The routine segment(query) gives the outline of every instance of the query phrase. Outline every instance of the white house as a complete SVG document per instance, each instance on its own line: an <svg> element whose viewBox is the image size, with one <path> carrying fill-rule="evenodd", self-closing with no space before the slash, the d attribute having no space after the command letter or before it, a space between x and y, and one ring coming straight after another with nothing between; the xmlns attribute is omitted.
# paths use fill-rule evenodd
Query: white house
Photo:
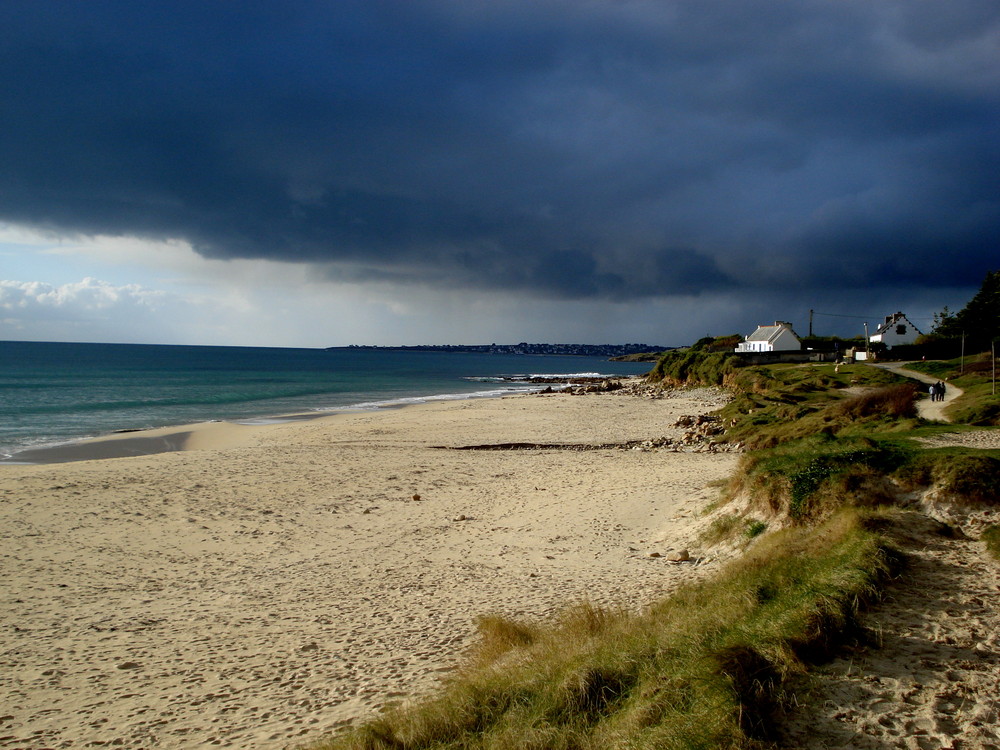
<svg viewBox="0 0 1000 750"><path fill-rule="evenodd" d="M790 323L777 321L772 325L766 325L758 326L757 330L736 347L735 351L739 353L748 353L801 350L801 342L793 330Z"/></svg>
<svg viewBox="0 0 1000 750"><path fill-rule="evenodd" d="M897 312L886 317L884 323L879 326L869 339L873 343L883 343L889 348L898 345L912 344L921 333L913 323L901 312Z"/></svg>

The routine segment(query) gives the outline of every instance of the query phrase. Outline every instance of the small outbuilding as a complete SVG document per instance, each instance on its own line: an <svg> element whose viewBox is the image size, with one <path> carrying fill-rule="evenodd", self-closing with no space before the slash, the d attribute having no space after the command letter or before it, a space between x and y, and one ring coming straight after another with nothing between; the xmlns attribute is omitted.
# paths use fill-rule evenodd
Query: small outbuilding
<svg viewBox="0 0 1000 750"><path fill-rule="evenodd" d="M761 325L741 343L734 349L738 353L754 353L784 351L798 351L802 349L801 341L792 329L791 324L783 321L775 321L774 325Z"/></svg>
<svg viewBox="0 0 1000 750"><path fill-rule="evenodd" d="M871 343L881 343L891 350L892 346L913 344L921 332L901 311L885 317L884 321L869 338Z"/></svg>

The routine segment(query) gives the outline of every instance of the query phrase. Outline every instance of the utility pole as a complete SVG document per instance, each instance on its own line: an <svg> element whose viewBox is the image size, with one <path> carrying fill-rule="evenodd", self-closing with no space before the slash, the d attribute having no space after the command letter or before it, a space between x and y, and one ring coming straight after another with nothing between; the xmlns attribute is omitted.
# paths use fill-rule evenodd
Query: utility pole
<svg viewBox="0 0 1000 750"><path fill-rule="evenodd" d="M869 342L868 323L866 322L864 323L865 339L865 345L866 361L870 360L869 359Z"/></svg>
<svg viewBox="0 0 1000 750"><path fill-rule="evenodd" d="M809 332L808 334L811 339L813 336L813 320L814 310L810 308L809 313Z"/></svg>

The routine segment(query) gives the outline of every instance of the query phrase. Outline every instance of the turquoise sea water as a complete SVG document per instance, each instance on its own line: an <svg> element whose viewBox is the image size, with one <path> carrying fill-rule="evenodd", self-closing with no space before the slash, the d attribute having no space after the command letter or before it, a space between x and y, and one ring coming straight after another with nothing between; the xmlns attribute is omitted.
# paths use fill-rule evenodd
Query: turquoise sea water
<svg viewBox="0 0 1000 750"><path fill-rule="evenodd" d="M535 375L557 375L636 374L648 371L649 364L612 362L590 357L527 356L344 348L335 350L15 342L0 342L0 459L32 447L62 443L122 431L217 420L241 422L267 420L285 415L348 409L373 409L433 399L495 396L542 387L506 378Z"/></svg>

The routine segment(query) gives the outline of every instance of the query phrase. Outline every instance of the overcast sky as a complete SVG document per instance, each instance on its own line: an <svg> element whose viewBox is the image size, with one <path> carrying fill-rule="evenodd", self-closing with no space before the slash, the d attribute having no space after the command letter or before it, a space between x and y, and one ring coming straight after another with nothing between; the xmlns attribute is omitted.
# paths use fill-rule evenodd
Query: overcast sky
<svg viewBox="0 0 1000 750"><path fill-rule="evenodd" d="M243 3L5 0L0 10L0 339L306 346L541 341L685 344L707 334L750 333L757 324L789 319L804 334L813 308L815 333L853 335L898 309L926 328L941 307L961 308L1000 259L1000 3L992 0L437 0L261 0Z"/></svg>

